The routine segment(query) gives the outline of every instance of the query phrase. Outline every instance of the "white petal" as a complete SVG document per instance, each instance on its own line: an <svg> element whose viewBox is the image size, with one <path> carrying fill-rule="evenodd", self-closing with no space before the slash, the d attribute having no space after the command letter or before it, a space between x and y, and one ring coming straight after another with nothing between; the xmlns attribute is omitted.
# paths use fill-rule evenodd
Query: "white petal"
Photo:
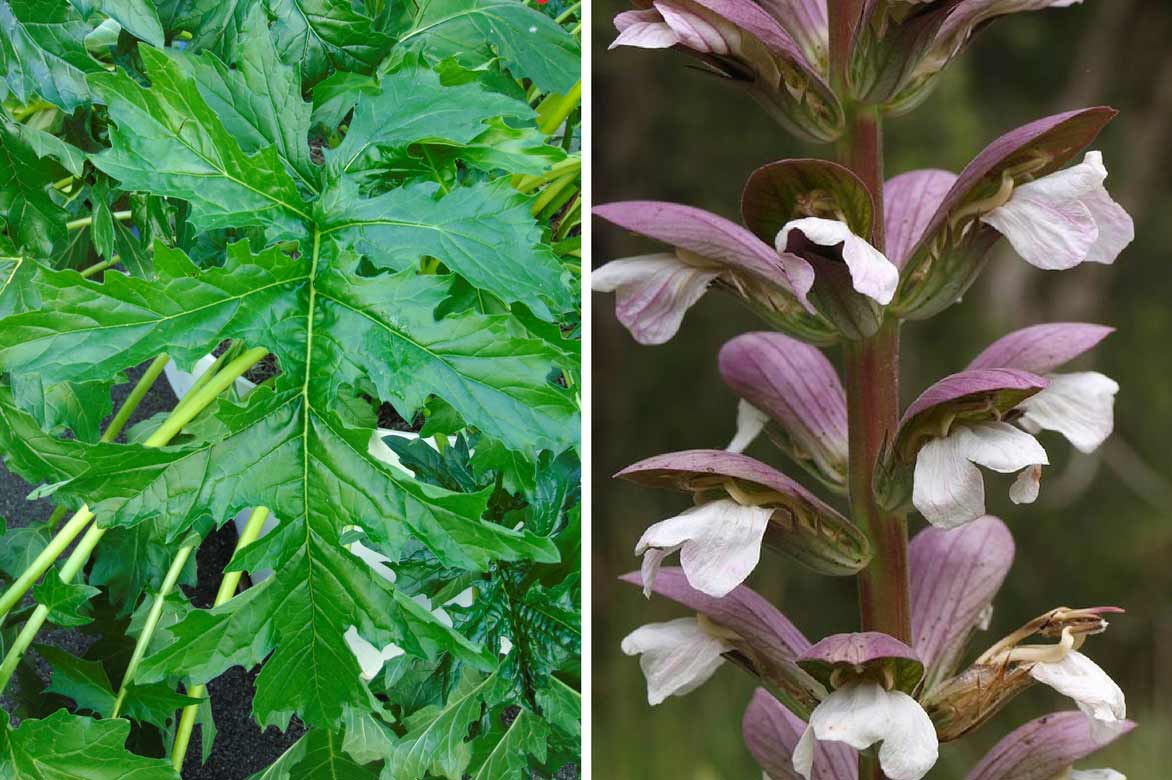
<svg viewBox="0 0 1172 780"><path fill-rule="evenodd" d="M770 419L769 416L743 399L738 402L735 436L725 448L728 452L741 453L756 439Z"/></svg>
<svg viewBox="0 0 1172 780"><path fill-rule="evenodd" d="M653 707L673 695L683 695L697 688L711 677L723 661L722 653L732 650L732 646L705 631L693 616L662 623L648 624L640 627L623 639L621 647L626 655L640 655L640 665L648 684L648 701Z"/></svg>
<svg viewBox="0 0 1172 780"><path fill-rule="evenodd" d="M945 528L955 528L973 521L985 514L985 494L982 474L966 457L960 437L953 435L928 441L918 452L913 480L913 504L931 524Z"/></svg>
<svg viewBox="0 0 1172 780"><path fill-rule="evenodd" d="M899 270L888 258L862 238L852 233L849 227L841 221L810 217L791 221L784 226L776 237L776 246L780 254L787 255L788 236L791 231L798 230L811 242L826 247L842 246L842 254L851 276L853 288L858 292L871 298L884 305L889 304L899 283Z"/></svg>
<svg viewBox="0 0 1172 780"><path fill-rule="evenodd" d="M1107 174L1100 152L1087 152L1082 163L1018 187L1007 203L984 216L982 220L1002 233L1026 261L1043 269L1067 269L1084 262L1112 263L1118 255L1134 238L1134 225L1129 215L1111 198L1104 185Z"/></svg>
<svg viewBox="0 0 1172 780"><path fill-rule="evenodd" d="M1048 458L1045 451L1033 436L1009 424L999 422L960 426L957 432L962 436L963 448L969 459L980 465L1002 473L1013 473L1033 464L1048 465Z"/></svg>
<svg viewBox="0 0 1172 780"><path fill-rule="evenodd" d="M664 559L679 550L679 545L665 549L649 548L643 552L641 567L641 580L643 584L643 593L646 598L650 598L658 573Z"/></svg>
<svg viewBox="0 0 1172 780"><path fill-rule="evenodd" d="M726 55L731 52L723 33L712 21L696 12L692 7L688 9L663 0L655 0L653 4L676 34L682 44L698 52L720 55Z"/></svg>
<svg viewBox="0 0 1172 780"><path fill-rule="evenodd" d="M924 445L917 456L913 487L913 504L933 526L955 528L972 521L985 514L983 477L973 463L1007 474L1035 465L1049 463L1046 453L1031 435L1008 424L995 422L972 425L957 425L947 437L932 440ZM1011 493L1011 497L1025 499L1028 495L1029 482L1021 482ZM1032 472L1027 478L1037 478Z"/></svg>
<svg viewBox="0 0 1172 780"><path fill-rule="evenodd" d="M810 725L818 741L840 741L860 751L882 741L879 753L880 764L889 780L921 780L935 763L938 755L938 740L931 720L919 704L908 695L897 691L885 691L879 684L863 682L846 685L835 691L816 707L810 718Z"/></svg>
<svg viewBox="0 0 1172 780"><path fill-rule="evenodd" d="M613 49L620 46L628 46L651 49L668 48L679 43L679 38L658 12L653 9L625 11L616 16L614 22L620 33L608 48Z"/></svg>
<svg viewBox="0 0 1172 780"><path fill-rule="evenodd" d="M813 727L808 724L792 753L792 765L797 773L807 780L811 780L815 755L816 743Z"/></svg>
<svg viewBox="0 0 1172 780"><path fill-rule="evenodd" d="M1070 780L1127 780L1126 776L1112 769L1108 768L1104 769L1080 770L1073 770L1070 774Z"/></svg>
<svg viewBox="0 0 1172 780"><path fill-rule="evenodd" d="M663 550L678 547L681 552L681 566L690 585L698 591L717 598L724 596L747 578L759 561L762 539L773 510L765 507L743 506L730 499L722 499L691 508L679 515L657 523L647 529L636 546L636 554L640 555L652 548Z"/></svg>
<svg viewBox="0 0 1172 780"><path fill-rule="evenodd" d="M1037 663L1030 669L1030 675L1038 681L1073 699L1081 710L1096 721L1111 723L1126 719L1126 707L1124 694L1117 684L1093 661L1078 651L1070 651L1059 661L1051 663Z"/></svg>
<svg viewBox="0 0 1172 780"><path fill-rule="evenodd" d="M1035 502L1040 492L1041 465L1032 465L1021 471L1010 488L1009 495L1012 502L1016 504L1029 504Z"/></svg>
<svg viewBox="0 0 1172 780"><path fill-rule="evenodd" d="M1098 372L1049 375L1050 385L1018 406L1025 413L1022 419L1023 427L1048 430L1060 433L1075 447L1086 454L1098 448L1113 431L1114 402L1119 386L1115 381Z"/></svg>
<svg viewBox="0 0 1172 780"><path fill-rule="evenodd" d="M591 273L591 287L596 291L616 293L616 315L639 343L649 345L666 343L678 331L686 311L704 295L709 284L719 275L719 271L702 269L681 261L677 255L668 252L612 261Z"/></svg>

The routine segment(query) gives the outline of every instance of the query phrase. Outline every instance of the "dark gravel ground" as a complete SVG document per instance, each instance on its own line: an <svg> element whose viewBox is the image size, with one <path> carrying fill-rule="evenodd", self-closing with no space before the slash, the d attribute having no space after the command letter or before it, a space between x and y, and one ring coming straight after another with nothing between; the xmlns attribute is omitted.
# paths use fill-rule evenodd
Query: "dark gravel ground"
<svg viewBox="0 0 1172 780"><path fill-rule="evenodd" d="M262 733L249 712L257 670L247 671L240 667L234 667L208 685L218 732L214 749L206 765L199 766L198 729L183 772L184 780L243 780L266 766L287 749L303 732L296 720L285 734L271 728ZM236 540L235 527L230 523L205 541L197 553L198 586L191 595L198 607L210 606L225 566L232 554ZM49 500L26 501L31 486L9 472L0 463L0 516L5 518L10 528L20 527L45 518L53 511ZM162 377L144 399L130 423L173 408L177 400ZM90 640L78 631L59 629L44 631L37 641L60 647L76 654L84 652ZM141 368L129 372L130 382L114 390L115 409L141 374ZM12 701L7 696L0 698L0 705L11 711ZM41 668L42 675L47 683L47 668Z"/></svg>

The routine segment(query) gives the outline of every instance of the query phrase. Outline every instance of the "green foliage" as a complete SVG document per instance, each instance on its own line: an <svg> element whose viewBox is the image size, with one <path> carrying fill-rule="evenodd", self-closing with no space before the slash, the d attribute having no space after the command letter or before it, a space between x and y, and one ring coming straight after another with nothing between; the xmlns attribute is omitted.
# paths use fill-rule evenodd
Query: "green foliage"
<svg viewBox="0 0 1172 780"><path fill-rule="evenodd" d="M127 722L109 718L133 646L175 553L246 508L268 506L278 527L235 555L229 569L274 572L216 608L196 609L173 590L124 699L121 714L169 741L178 709L194 702L178 692L237 665L261 667L252 711L259 723L286 728L295 714L310 731L259 778L545 778L579 757L576 706L580 650L577 518L579 322L573 208L550 209L533 183L577 154L574 116L562 128L539 130L537 106L544 91L568 92L578 79L578 40L550 16L514 0L446 0L413 8L336 0L102 0L0 0L0 61L9 93L0 112L0 450L9 468L69 510L87 504L107 531L84 580L66 584L50 569L33 593L57 625L83 626L103 639L82 657L37 646L52 669L51 700L71 702L75 710L1 729L0 767L20 778L65 776L83 761L117 768L93 778L175 777L167 765L126 753ZM163 353L184 370L225 343L269 350L276 367L252 392L221 394L163 448L142 444L162 421L140 422L119 443L98 440L114 386L132 369ZM41 527L7 532L0 548L0 573L19 576L51 536ZM424 439L394 444L398 463L376 435L379 419L392 412L403 420L425 419ZM402 651L371 677L354 655L359 642Z"/></svg>

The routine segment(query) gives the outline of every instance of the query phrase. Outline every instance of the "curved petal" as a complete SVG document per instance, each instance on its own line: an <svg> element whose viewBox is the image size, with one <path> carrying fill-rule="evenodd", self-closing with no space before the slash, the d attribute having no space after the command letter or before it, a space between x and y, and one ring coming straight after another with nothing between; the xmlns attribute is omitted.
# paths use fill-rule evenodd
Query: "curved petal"
<svg viewBox="0 0 1172 780"><path fill-rule="evenodd" d="M845 481L848 441L845 393L836 370L822 351L812 346L778 333L755 332L741 335L727 342L720 351L718 361L720 373L725 382L739 396L766 413L780 425L792 445L790 452L799 462L812 460L820 473L833 484Z"/></svg>
<svg viewBox="0 0 1172 780"><path fill-rule="evenodd" d="M887 181L884 188L886 252L889 258L897 267L902 268L915 246L919 242L944 198L958 178L956 174L946 170L924 169L901 174Z"/></svg>
<svg viewBox="0 0 1172 780"><path fill-rule="evenodd" d="M596 291L616 293L616 316L638 342L647 345L664 344L676 334L688 309L702 297L713 280L719 276L719 270L699 268L684 262L673 253L662 253L612 261L591 273L591 286Z"/></svg>
<svg viewBox="0 0 1172 780"><path fill-rule="evenodd" d="M753 757L771 780L796 780L802 775L794 769L794 756L799 741L807 725L763 688L757 688L742 720L742 732L745 743ZM846 745L828 742L817 744L811 757L812 771L806 770L812 780L857 780L857 760L854 753Z"/></svg>
<svg viewBox="0 0 1172 780"><path fill-rule="evenodd" d="M1099 232L1091 211L1078 200L1053 201L1016 193L1011 201L982 217L981 221L997 230L1010 242L1017 254L1032 265L1045 270L1063 270L1075 267L1085 259L1099 239Z"/></svg>
<svg viewBox="0 0 1172 780"><path fill-rule="evenodd" d="M732 649L731 645L705 631L693 616L665 622L641 626L622 640L621 649L627 655L640 655L640 665L647 682L649 704L655 706L671 696L681 696L697 688L710 678L723 662L722 654Z"/></svg>
<svg viewBox="0 0 1172 780"><path fill-rule="evenodd" d="M1085 758L1134 727L1134 723L1124 722L1118 731L1105 742L1095 738L1090 720L1080 712L1068 711L1045 716L1030 722L1011 733L994 746L967 776L966 780L1051 780L1075 763Z"/></svg>
<svg viewBox="0 0 1172 780"><path fill-rule="evenodd" d="M1114 400L1119 388L1119 384L1099 372L1083 372L1079 373L1050 375L1050 384L1045 390L1025 400L1019 408L1025 413L1020 422L1026 430L1048 430L1060 433L1081 452L1090 453L1099 447L1113 431L1114 415Z"/></svg>
<svg viewBox="0 0 1172 780"><path fill-rule="evenodd" d="M968 406L978 406L988 411L988 419L993 419L1017 406L1021 401L1045 388L1049 383L1047 379L1032 373L1016 369L984 368L965 371L950 375L936 382L923 392L906 410L901 420L899 436L903 437L930 415L953 416Z"/></svg>
<svg viewBox="0 0 1172 780"><path fill-rule="evenodd" d="M826 76L829 68L829 35L828 12L826 0L762 0L760 4L776 20L783 26L802 50L807 60L814 70Z"/></svg>
<svg viewBox="0 0 1172 780"><path fill-rule="evenodd" d="M992 343L969 364L968 369L1012 368L1039 374L1051 374L1063 365L1093 348L1115 330L1111 327L1086 323L1046 323L1028 327L1012 332Z"/></svg>
<svg viewBox="0 0 1172 780"><path fill-rule="evenodd" d="M655 592L704 615L736 635L746 657L752 659L753 670L770 684L775 685L791 694L799 701L812 708L825 694L825 689L797 666L795 658L811 646L807 638L775 606L743 584L722 598L710 597L693 588L680 568L663 568L652 587ZM620 577L622 581L635 585L642 584L639 572L632 572Z"/></svg>
<svg viewBox="0 0 1172 780"><path fill-rule="evenodd" d="M679 549L682 567L691 585L701 592L714 597L724 596L746 579L759 562L762 540L773 510L765 507L744 506L730 499L721 499L690 508L678 516L656 523L647 529L636 546L636 555L642 555L652 548L660 550ZM653 586L656 569L651 569L652 582L644 582L645 589Z"/></svg>
<svg viewBox="0 0 1172 780"><path fill-rule="evenodd" d="M763 649L770 648L792 660L812 646L809 640L778 610L767 600L746 586L740 586L722 598L715 598L702 593L690 585L682 569L671 567L663 569L653 585L654 592L707 616ZM640 573L632 572L620 577L622 581L637 585L641 584Z"/></svg>
<svg viewBox="0 0 1172 780"><path fill-rule="evenodd" d="M1048 456L1034 437L1006 423L994 422L958 426L946 437L929 440L917 453L913 489L913 503L929 522L939 527L954 528L973 521L985 514L983 477L973 463L1004 473L1013 473L1034 465L1048 465Z"/></svg>
<svg viewBox="0 0 1172 780"><path fill-rule="evenodd" d="M622 12L614 17L615 27L620 33L608 48L612 49L623 46L652 49L669 48L680 43L680 38L657 10L651 9Z"/></svg>
<svg viewBox="0 0 1172 780"><path fill-rule="evenodd" d="M951 531L930 527L918 533L909 546L909 565L914 649L927 668L926 691L956 669L970 635L978 628L984 614L1004 581L1013 562L1015 546L1012 535L1002 521L995 517L986 515L959 529Z"/></svg>
<svg viewBox="0 0 1172 780"><path fill-rule="evenodd" d="M860 751L880 741L879 761L889 780L921 780L934 765L938 756L938 744L931 720L915 700L903 692L885 690L876 683L861 682L847 685L835 691L822 702L811 715L810 727L817 740L843 742ZM795 753L795 767L799 759Z"/></svg>
<svg viewBox="0 0 1172 780"><path fill-rule="evenodd" d="M798 664L827 687L832 686L834 673L838 669L858 670L876 664L882 664L894 669L894 687L905 692L912 692L923 677L924 666L913 650L901 641L889 635L879 632L856 632L831 635L819 641L798 658Z"/></svg>
<svg viewBox="0 0 1172 780"><path fill-rule="evenodd" d="M840 251L842 260L846 263L855 291L885 305L890 302L899 283L899 270L886 256L863 239L855 235L844 222L816 217L809 217L788 222L777 235L776 247L779 254L790 253L790 236L794 231L801 233L809 241L819 246Z"/></svg>
<svg viewBox="0 0 1172 780"><path fill-rule="evenodd" d="M1126 706L1124 694L1120 688L1103 669L1088 657L1078 651L1069 651L1060 661L1049 663L1036 663L1030 670L1030 675L1036 680L1073 699L1081 710L1094 720L1109 724L1124 721L1126 717Z"/></svg>
<svg viewBox="0 0 1172 780"><path fill-rule="evenodd" d="M1117 112L1107 107L1093 107L1050 116L1020 127L1002 136L988 146L962 171L904 262L904 283L893 306L895 314L912 319L923 319L934 315L959 300L980 274L988 251L1000 236L997 230L980 222L978 216L989 207L982 205L1003 186L1006 175L1012 175L1020 182L1024 169L1037 179L1062 168L1095 138Z"/></svg>
<svg viewBox="0 0 1172 780"><path fill-rule="evenodd" d="M755 407L747 401L742 399L737 404L736 432L733 438L726 447L727 451L738 454L742 453L760 434L770 419L768 415Z"/></svg>
<svg viewBox="0 0 1172 780"><path fill-rule="evenodd" d="M772 247L760 240L744 227L704 210L677 204L653 201L625 201L594 207L593 213L620 227L686 250L716 264L747 273L790 293L799 288L787 275Z"/></svg>
<svg viewBox="0 0 1172 780"><path fill-rule="evenodd" d="M992 226L1007 237L1018 253L1031 264L1044 269L1066 269L1086 261L1110 264L1134 238L1134 226L1130 217L1110 196L1103 185L1108 173L1098 151L1087 152L1082 163L1019 186L1005 204L982 217L982 221Z"/></svg>

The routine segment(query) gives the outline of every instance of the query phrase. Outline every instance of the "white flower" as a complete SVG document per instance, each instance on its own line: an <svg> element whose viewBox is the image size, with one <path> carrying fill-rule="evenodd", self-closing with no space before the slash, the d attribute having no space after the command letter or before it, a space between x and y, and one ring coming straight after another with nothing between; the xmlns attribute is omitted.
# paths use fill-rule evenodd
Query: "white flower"
<svg viewBox="0 0 1172 780"><path fill-rule="evenodd" d="M887 691L877 683L862 681L843 685L832 693L814 709L807 727L793 753L793 768L807 780L812 776L816 741L842 741L860 752L880 741L879 761L885 775L892 780L918 780L926 775L935 763L938 755L938 742L934 725L925 711L913 698L900 691Z"/></svg>
<svg viewBox="0 0 1172 780"><path fill-rule="evenodd" d="M736 430L734 437L726 447L726 452L741 453L757 438L769 421L769 416L744 400L740 400L737 407Z"/></svg>
<svg viewBox="0 0 1172 780"><path fill-rule="evenodd" d="M594 271L591 276L591 286L595 291L616 293L616 315L640 344L650 345L666 343L677 332L688 309L700 300L713 280L719 276L720 271L699 267L684 261L681 253L660 253L615 260Z"/></svg>
<svg viewBox="0 0 1172 780"><path fill-rule="evenodd" d="M1057 661L1039 661L1032 666L1029 673L1036 680L1073 699L1080 710L1087 714L1104 735L1110 733L1126 719L1126 706L1124 693L1102 668L1082 653L1071 649L1067 651Z"/></svg>
<svg viewBox="0 0 1172 780"><path fill-rule="evenodd" d="M977 465L1003 473L1021 472L1010 491L1010 498L1016 503L1029 503L1036 499L1040 476L1040 466L1049 464L1044 450L1033 436L1007 423L990 422L970 425L964 424L954 425L948 435L928 441L918 453L914 473L913 504L932 525L947 528L959 527L986 514L983 477Z"/></svg>
<svg viewBox="0 0 1172 780"><path fill-rule="evenodd" d="M1128 780L1123 774L1108 768L1106 769L1078 770L1072 770L1069 776L1069 780Z"/></svg>
<svg viewBox="0 0 1172 780"><path fill-rule="evenodd" d="M1018 422L1026 430L1032 433L1048 430L1060 433L1075 447L1086 454L1098 448L1113 431L1113 417L1114 400L1120 386L1107 376L1096 372L1047 375L1050 383L1046 388L1027 399L1017 407L1025 414Z"/></svg>
<svg viewBox="0 0 1172 780"><path fill-rule="evenodd" d="M807 262L802 258L789 251L790 233L797 231L813 244L829 248L841 248L842 259L848 269L854 290L884 305L890 303L898 286L899 280L899 269L879 251L862 238L854 234L844 222L812 217L795 220L786 224L776 236L775 245L783 260Z"/></svg>
<svg viewBox="0 0 1172 780"><path fill-rule="evenodd" d="M1107 173L1099 151L1087 152L1082 163L1017 187L1007 202L980 218L1005 236L1019 255L1033 266L1049 270L1069 269L1085 261L1110 264L1134 238L1134 225L1129 215L1110 196L1104 186Z"/></svg>
<svg viewBox="0 0 1172 780"><path fill-rule="evenodd" d="M662 623L648 624L640 627L623 639L621 649L627 655L640 655L640 666L647 681L649 705L655 706L671 696L681 696L697 688L709 679L723 662L722 654L733 649L724 639L708 631L696 617L686 617Z"/></svg>
<svg viewBox="0 0 1172 780"><path fill-rule="evenodd" d="M690 585L698 591L717 598L723 597L747 578L759 561L762 540L773 510L765 507L744 506L730 499L721 499L690 508L679 515L654 524L645 531L635 548L635 555L643 555L642 574L645 594L649 595L662 559L679 550L682 569Z"/></svg>

